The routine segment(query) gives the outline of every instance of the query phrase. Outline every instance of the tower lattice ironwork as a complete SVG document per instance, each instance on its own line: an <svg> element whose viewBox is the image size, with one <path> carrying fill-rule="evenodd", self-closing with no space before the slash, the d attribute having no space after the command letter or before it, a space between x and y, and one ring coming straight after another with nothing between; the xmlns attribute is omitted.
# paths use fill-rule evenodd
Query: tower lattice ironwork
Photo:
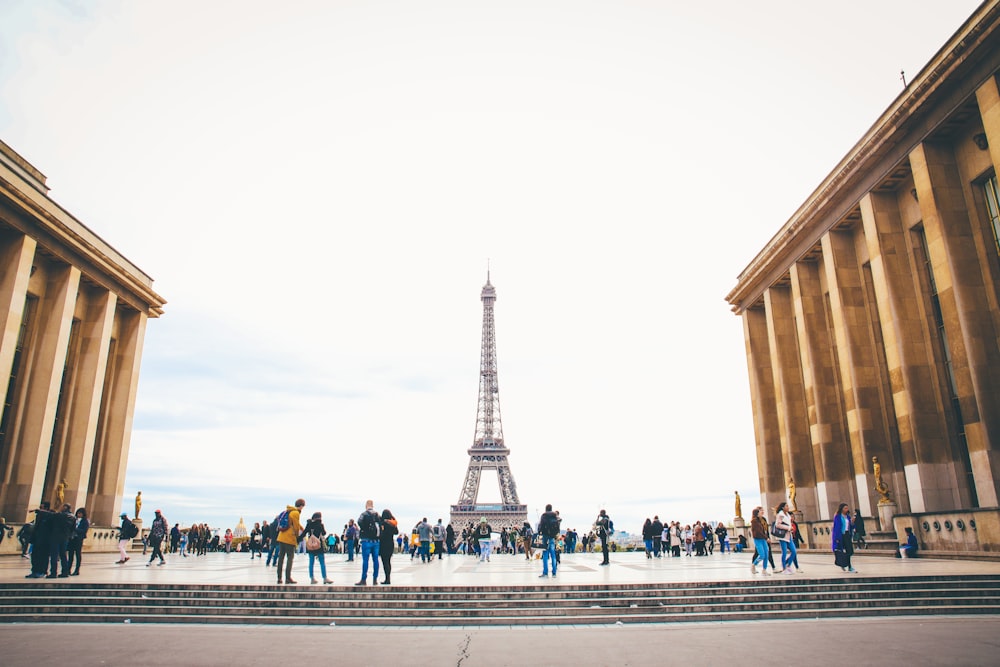
<svg viewBox="0 0 1000 667"><path fill-rule="evenodd" d="M480 378L476 430L473 445L468 451L470 459L465 480L457 504L451 506L451 522L458 531L484 516L494 529L520 527L527 518L527 506L520 504L514 479L508 462L509 450L505 445L501 421L497 372L494 308L496 292L487 274L487 282L482 289L483 315ZM478 503L478 496L483 470L496 470L502 502L493 504Z"/></svg>

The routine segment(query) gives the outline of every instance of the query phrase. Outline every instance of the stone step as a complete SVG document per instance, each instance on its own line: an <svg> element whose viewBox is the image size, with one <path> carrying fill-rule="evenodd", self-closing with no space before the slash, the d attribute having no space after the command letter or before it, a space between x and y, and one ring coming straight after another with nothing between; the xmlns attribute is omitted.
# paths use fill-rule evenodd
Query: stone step
<svg viewBox="0 0 1000 667"><path fill-rule="evenodd" d="M491 587L404 587L382 588L176 585L140 586L121 584L0 584L0 622L156 622L401 625L589 624L735 620L900 614L961 614L1000 613L1000 577L983 575L958 577L847 578L833 581L778 577L750 582L563 586Z"/></svg>

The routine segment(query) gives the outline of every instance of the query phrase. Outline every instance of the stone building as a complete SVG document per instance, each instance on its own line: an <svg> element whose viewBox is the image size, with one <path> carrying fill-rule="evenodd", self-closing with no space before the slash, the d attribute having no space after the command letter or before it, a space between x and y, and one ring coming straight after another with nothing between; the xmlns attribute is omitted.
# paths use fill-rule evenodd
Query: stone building
<svg viewBox="0 0 1000 667"><path fill-rule="evenodd" d="M0 514L12 523L33 519L31 512L43 499L55 503L61 498L74 507L87 506L94 525L113 525L120 511L145 328L149 317L159 317L165 302L152 288L153 280L49 197L45 176L4 143L0 141L0 367L4 400L0 424Z"/></svg>
<svg viewBox="0 0 1000 667"><path fill-rule="evenodd" d="M1000 2L985 1L912 81L739 276L727 300L743 321L762 500L768 508L787 498L789 481L794 479L796 504L817 535L843 501L881 523L884 531L913 525L927 548L956 551L1000 550L997 506L1000 475L1000 189L997 176L1000 155ZM876 456L881 470L877 480L872 461Z"/></svg>

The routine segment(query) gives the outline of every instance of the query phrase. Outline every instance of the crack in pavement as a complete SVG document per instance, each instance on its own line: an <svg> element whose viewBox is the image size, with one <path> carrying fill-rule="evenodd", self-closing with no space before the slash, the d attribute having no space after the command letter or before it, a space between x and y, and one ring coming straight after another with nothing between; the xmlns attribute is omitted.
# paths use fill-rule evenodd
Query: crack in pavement
<svg viewBox="0 0 1000 667"><path fill-rule="evenodd" d="M456 662L456 667L461 667L462 663L465 659L469 657L469 647L471 643L471 634L467 634L463 645L460 645L459 655L459 659L457 663Z"/></svg>

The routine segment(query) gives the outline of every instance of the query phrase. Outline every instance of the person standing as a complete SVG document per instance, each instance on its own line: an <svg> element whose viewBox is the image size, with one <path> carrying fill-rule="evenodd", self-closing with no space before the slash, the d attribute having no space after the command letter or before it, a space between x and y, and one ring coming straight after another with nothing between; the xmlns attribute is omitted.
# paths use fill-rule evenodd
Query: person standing
<svg viewBox="0 0 1000 667"><path fill-rule="evenodd" d="M50 549L50 569L49 578L67 578L69 574L68 550L69 542L73 535L75 526L75 518L72 513L71 505L63 503L60 512L54 515L52 529Z"/></svg>
<svg viewBox="0 0 1000 667"><path fill-rule="evenodd" d="M774 525L771 532L778 538L782 553L781 559L782 567L782 573L787 574L794 574L792 567L793 562L797 562L796 553L796 546L794 542L793 527L793 522L788 510L786 502L781 502L775 509L776 513Z"/></svg>
<svg viewBox="0 0 1000 667"><path fill-rule="evenodd" d="M441 518L439 518L437 524L432 529L432 534L434 545L435 554L438 556L438 560L442 560L445 550L444 542L446 534L446 530Z"/></svg>
<svg viewBox="0 0 1000 667"><path fill-rule="evenodd" d="M347 554L347 561L350 562L354 560L356 543L357 543L358 533L358 529L353 519L349 519L348 525L345 527L344 536L345 550Z"/></svg>
<svg viewBox="0 0 1000 667"><path fill-rule="evenodd" d="M430 562L431 558L430 548L431 546L431 527L427 522L426 516L424 517L417 527L420 544L419 551L422 562Z"/></svg>
<svg viewBox="0 0 1000 667"><path fill-rule="evenodd" d="M323 538L327 534L322 521L322 513L316 511L307 522L299 539L305 539L306 552L309 557L309 569L310 583L314 585L318 583L314 575L314 568L315 560L319 561L324 584L330 584L334 582L328 578L325 563L325 549L323 543Z"/></svg>
<svg viewBox="0 0 1000 667"><path fill-rule="evenodd" d="M120 558L115 564L124 564L129 560L129 556L127 555L126 548L137 532L135 525L129 518L127 514L123 512L120 516L121 522L119 533L119 540L118 547L120 554Z"/></svg>
<svg viewBox="0 0 1000 667"><path fill-rule="evenodd" d="M560 532L560 520L557 513L553 510L551 504L547 504L539 520L539 532L543 540L543 546L542 559L543 571L540 577L544 577L548 576L549 563L551 562L551 573L554 578L557 572L557 563L556 540Z"/></svg>
<svg viewBox="0 0 1000 667"><path fill-rule="evenodd" d="M277 526L278 522L278 517L267 524L267 544L268 554L265 563L265 567L277 566L277 562L279 550L279 543L277 539L279 531Z"/></svg>
<svg viewBox="0 0 1000 667"><path fill-rule="evenodd" d="M835 564L848 573L857 573L851 563L851 557L853 553L853 545L852 541L853 527L849 505L841 503L833 520L831 532L832 546L835 556Z"/></svg>
<svg viewBox="0 0 1000 667"><path fill-rule="evenodd" d="M146 565L148 568L158 556L160 560L158 566L165 565L165 560L161 548L161 546L168 533L168 527L166 519L162 515L161 510L158 509L154 511L154 517L148 538L149 543L152 548L152 552L149 560Z"/></svg>
<svg viewBox="0 0 1000 667"><path fill-rule="evenodd" d="M75 520L74 531L68 546L68 569L71 576L79 575L83 543L87 536L89 528L89 522L86 509L81 507L75 512ZM72 568L75 560L75 569Z"/></svg>
<svg viewBox="0 0 1000 667"><path fill-rule="evenodd" d="M663 522L659 519L658 515L655 514L651 525L653 544L652 543L654 558L661 558L662 542L662 536L664 529Z"/></svg>
<svg viewBox="0 0 1000 667"><path fill-rule="evenodd" d="M48 569L51 544L52 521L55 513L51 511L49 501L42 501L38 509L34 510L35 516L31 533L31 573L25 578L44 578ZM51 576L56 576L55 570Z"/></svg>
<svg viewBox="0 0 1000 667"><path fill-rule="evenodd" d="M856 508L853 521L853 540L857 547L858 548L868 548L866 540L866 532L864 520L859 509Z"/></svg>
<svg viewBox="0 0 1000 667"><path fill-rule="evenodd" d="M531 560L533 556L533 543L534 535L529 522L525 521L523 524L521 531L521 535L524 553L527 560Z"/></svg>
<svg viewBox="0 0 1000 667"><path fill-rule="evenodd" d="M291 577L292 565L298 540L303 531L300 521L301 510L306 505L306 501L300 498L296 500L294 505L286 506L287 520L287 528L278 531L277 536L278 547L277 574L277 583L282 585L284 567L284 580L288 585L297 583ZM276 518L276 523L281 523Z"/></svg>
<svg viewBox="0 0 1000 667"><path fill-rule="evenodd" d="M481 517L479 525L474 532L475 538L479 546L480 556L480 562L489 561L492 549L492 529L485 517Z"/></svg>
<svg viewBox="0 0 1000 667"><path fill-rule="evenodd" d="M262 550L263 541L262 536L262 529L259 522L255 524L249 536L249 550L252 561L255 557L259 558Z"/></svg>
<svg viewBox="0 0 1000 667"><path fill-rule="evenodd" d="M382 565L384 576L384 580L380 583L383 585L391 585L391 560L394 549L394 537L398 532L398 523L389 509L384 509L381 514L381 531L379 539L379 555Z"/></svg>
<svg viewBox="0 0 1000 667"><path fill-rule="evenodd" d="M613 530L613 524L605 509L600 509L599 515L595 521L595 528L597 535L601 541L601 548L603 559L600 565L610 565L609 556L609 549L608 544L610 536Z"/></svg>
<svg viewBox="0 0 1000 667"><path fill-rule="evenodd" d="M770 553L767 535L768 531L768 527L765 519L761 516L762 508L758 507L753 510L751 524L751 535L754 541L756 550L752 561L751 570L753 574L757 574L756 565L759 560L762 564L763 575L770 575L768 568Z"/></svg>
<svg viewBox="0 0 1000 667"><path fill-rule="evenodd" d="M372 581L372 586L378 583L380 543L380 518L374 509L374 502L369 499L366 503L365 510L359 517L357 522L359 535L361 542L362 568L361 579L354 585L359 586L367 585L367 576L370 558L373 572Z"/></svg>

